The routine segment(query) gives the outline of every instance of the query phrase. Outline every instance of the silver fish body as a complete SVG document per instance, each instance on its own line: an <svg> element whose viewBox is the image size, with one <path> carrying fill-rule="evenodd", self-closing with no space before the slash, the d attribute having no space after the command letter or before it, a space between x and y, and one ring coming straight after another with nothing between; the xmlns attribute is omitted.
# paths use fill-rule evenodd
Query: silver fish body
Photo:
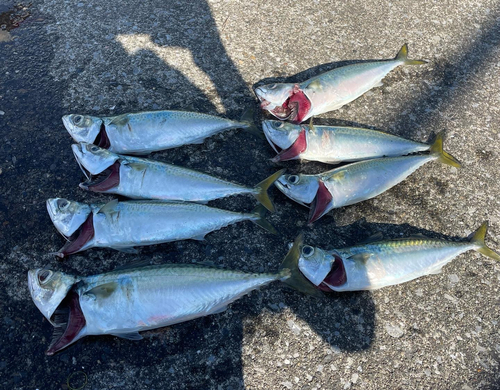
<svg viewBox="0 0 500 390"><path fill-rule="evenodd" d="M295 123L300 123L313 116L337 109L354 100L372 88L382 85L381 81L387 74L400 65L416 65L425 63L425 61L407 59L407 47L405 43L394 60L369 61L340 67L314 77L299 84L287 83L266 85L255 88L255 92L261 103L261 108L267 110L280 120L288 120Z"/></svg>
<svg viewBox="0 0 500 390"><path fill-rule="evenodd" d="M251 194L264 204L270 211L274 211L273 205L267 194L267 190L280 175L276 173L253 188L246 187L193 170L152 160L115 154L108 150L100 148L95 145L86 143L71 145L78 163L94 175L104 175L96 181L89 180L79 186L90 191L122 195L135 199L155 199L171 201L185 201L206 203L211 200L241 194Z"/></svg>
<svg viewBox="0 0 500 390"><path fill-rule="evenodd" d="M476 250L495 260L500 260L500 255L486 246L484 242L487 226L486 222L476 232L471 241L457 242L427 238L422 236L405 239L387 240L358 245L351 247L328 251L307 246L303 247L298 267L311 282L325 291L340 291L372 290L407 282L422 276L441 272L442 267L461 254L470 250Z"/></svg>
<svg viewBox="0 0 500 390"><path fill-rule="evenodd" d="M233 212L193 203L165 202L157 201L129 201L119 202L115 200L103 206L98 205L92 206L92 211L86 220L81 226L77 237L70 238L63 248L55 254L61 257L95 247L106 247L129 252L133 247L157 244L186 239L195 239L202 240L206 234L213 231L238 222L249 220L273 232L274 228L264 219L259 206L257 211L253 214ZM59 210L48 206L49 212L52 220L59 214ZM48 204L54 205L54 200L49 199Z"/></svg>
<svg viewBox="0 0 500 390"><path fill-rule="evenodd" d="M284 161L296 159L321 162L331 164L356 161L375 158L401 156L429 150L430 145L406 139L379 131L361 128L350 127L299 125L278 121L269 121L263 121L263 129L267 139L273 148L278 154L272 161Z"/></svg>
<svg viewBox="0 0 500 390"><path fill-rule="evenodd" d="M218 312L223 311L228 304L255 289L280 278L281 274L256 274L212 268L186 265L162 265L147 267L126 272L114 272L85 279L84 291L79 291L81 307L87 321L86 335L132 333L170 325ZM97 286L110 283L116 284L119 290L107 297L105 301L85 292Z"/></svg>
<svg viewBox="0 0 500 390"><path fill-rule="evenodd" d="M65 127L76 142L84 142L93 143L115 153L128 154L146 154L156 151L173 148L187 144L202 143L204 139L221 132L236 128L250 128L251 124L200 113L180 111L152 111L119 115L114 117L93 117L76 114L66 115L62 118Z"/></svg>
<svg viewBox="0 0 500 390"><path fill-rule="evenodd" d="M357 162L316 175L283 175L274 183L285 195L301 204L311 207L310 222L314 222L332 209L354 204L374 197L384 192L402 181L420 167L428 162L436 160L459 168L460 163L451 156L442 150L442 139L440 134L430 149L431 154L381 158Z"/></svg>

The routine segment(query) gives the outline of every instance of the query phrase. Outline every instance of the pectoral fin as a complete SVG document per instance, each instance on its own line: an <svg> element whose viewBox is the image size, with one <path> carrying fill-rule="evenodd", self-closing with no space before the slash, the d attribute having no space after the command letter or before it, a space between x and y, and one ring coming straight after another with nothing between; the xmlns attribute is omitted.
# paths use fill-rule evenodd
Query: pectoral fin
<svg viewBox="0 0 500 390"><path fill-rule="evenodd" d="M357 261L357 262L366 263L369 258L371 257L371 253L359 253L348 258L348 260Z"/></svg>
<svg viewBox="0 0 500 390"><path fill-rule="evenodd" d="M320 218L329 211L329 207L332 201L332 196L330 192L326 187L322 180L319 180L319 184L316 196L313 201L311 205L311 209L309 219L309 223L313 223Z"/></svg>
<svg viewBox="0 0 500 390"><path fill-rule="evenodd" d="M100 213L104 214L112 212L116 212L116 208L118 204L118 200L117 199L113 199L113 200L107 203L99 209L98 213Z"/></svg>
<svg viewBox="0 0 500 390"><path fill-rule="evenodd" d="M110 282L95 287L89 291L85 292L85 295L93 295L97 298L106 298L110 296L113 292L117 290L119 286L117 282Z"/></svg>

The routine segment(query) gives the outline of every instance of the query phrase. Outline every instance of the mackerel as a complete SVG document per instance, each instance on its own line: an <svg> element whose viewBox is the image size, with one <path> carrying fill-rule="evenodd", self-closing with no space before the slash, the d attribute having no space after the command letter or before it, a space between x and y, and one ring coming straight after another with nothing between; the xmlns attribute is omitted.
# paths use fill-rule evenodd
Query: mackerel
<svg viewBox="0 0 500 390"><path fill-rule="evenodd" d="M301 160L316 161L332 164L384 157L401 156L430 150L431 145L406 139L383 132L364 128L331 126L305 125L297 125L285 122L266 119L263 123L263 131L269 143L278 154L271 160L275 162L299 159Z"/></svg>
<svg viewBox="0 0 500 390"><path fill-rule="evenodd" d="M395 58L391 60L367 61L340 67L314 77L300 83L277 83L260 86L254 90L261 103L261 108L269 111L272 115L281 120L286 120L296 123L300 123L313 116L337 109L359 97L371 89L382 85L382 80L389 72L402 65L419 65L427 62L420 60L411 60L407 58L408 50L405 43Z"/></svg>
<svg viewBox="0 0 500 390"><path fill-rule="evenodd" d="M461 254L470 250L474 250L492 259L500 261L500 255L485 245L485 238L488 225L486 221L476 231L468 241L457 242L428 238L420 235L407 238L388 240L379 240L378 236L374 241L349 247L327 251L316 247L302 246L299 267L302 273L315 285L323 291L339 291L373 290L388 286L404 283L425 275L440 273L443 267Z"/></svg>
<svg viewBox="0 0 500 390"><path fill-rule="evenodd" d="M274 281L279 280L303 293L319 296L322 294L298 271L299 247L301 243L298 239L283 261L279 271L275 273L249 273L222 269L193 264L169 264L134 267L127 267L107 273L85 277L72 275L46 269L37 269L28 271L28 284L33 302L54 327L54 336L46 354L52 355L87 335L111 335L130 340L138 340L143 339L139 332L167 326L224 311L229 304L254 290Z"/></svg>
<svg viewBox="0 0 500 390"><path fill-rule="evenodd" d="M68 241L55 255L61 258L90 248L99 247L111 248L130 253L136 253L134 247L157 244L187 239L203 240L205 235L211 232L235 223L248 220L275 234L277 230L264 219L265 208L261 205L257 206L252 214L227 211L194 203L188 203L153 201L127 201L119 202L115 199L104 205L90 205L59 198L47 199L47 209L50 217L56 228Z"/></svg>
<svg viewBox="0 0 500 390"><path fill-rule="evenodd" d="M249 121L235 121L215 116L200 113L181 111L153 111L149 112L131 113L110 117L96 117L87 115L73 114L63 116L62 120L68 132L76 142L85 142L92 143L115 153L144 155L156 151L173 148L188 144L201 144L206 138L231 129L240 128L253 129L254 125Z"/></svg>
<svg viewBox="0 0 500 390"><path fill-rule="evenodd" d="M258 184L253 189L217 178L194 170L143 158L120 155L92 144L82 142L71 146L77 161L87 175L86 171L96 177L89 177L88 181L81 183L80 187L90 191L121 195L135 199L155 199L171 201L187 201L205 203L211 200L241 194L251 194L270 211L274 212L274 207L268 195L267 191L277 178L283 174L284 170L277 172Z"/></svg>

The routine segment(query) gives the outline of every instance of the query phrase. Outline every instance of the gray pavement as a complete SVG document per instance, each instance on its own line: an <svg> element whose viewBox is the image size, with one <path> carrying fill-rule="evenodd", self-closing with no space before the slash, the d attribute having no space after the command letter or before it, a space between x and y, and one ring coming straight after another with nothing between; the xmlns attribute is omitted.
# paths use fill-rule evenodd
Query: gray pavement
<svg viewBox="0 0 500 390"><path fill-rule="evenodd" d="M3 256L0 266L1 334L0 387L7 389L67 389L67 377L81 370L88 376L87 389L495 389L500 387L499 283L500 265L471 251L445 267L443 273L374 292L331 294L319 299L308 298L275 284L241 299L223 313L147 333L140 343L109 337L88 337L53 357L43 355L51 339L52 328L31 301L26 282L27 269L49 265L55 269L82 274L105 272L134 259L151 259L152 263L210 261L231 268L253 271L276 270L291 240L302 230L308 243L326 248L353 244L379 230L389 238L417 233L451 239L466 237L485 220L490 220L489 246L500 251L499 149L500 139L500 6L494 0L434 1L208 1L86 1L34 0L31 6L0 0L0 112L0 249ZM204 242L186 241L145 248L137 257L108 250L89 250L61 262L48 254L63 245L45 210L45 199L58 196L87 202L109 199L81 191L77 186L82 177L70 150L71 141L59 118L68 112L107 115L154 109L186 109L237 118L255 102L251 87L263 81L297 81L355 60L392 58L406 41L412 58L429 60L425 66L400 68L386 78L383 85L341 109L316 119L316 123L360 125L423 141L444 129L446 149L464 163L460 170L434 163L427 165L398 186L372 200L332 212L311 228L306 225L308 211L273 190L277 212L269 218L281 233L275 238L250 223L238 224L210 234ZM155 154L155 158L200 170L250 186L284 166L292 172L321 172L328 167L315 163L271 164L272 150L265 141L240 131L232 131L195 145ZM235 197L211 203L232 210L252 210L255 201L245 197ZM73 376L73 387L83 384L83 373Z"/></svg>

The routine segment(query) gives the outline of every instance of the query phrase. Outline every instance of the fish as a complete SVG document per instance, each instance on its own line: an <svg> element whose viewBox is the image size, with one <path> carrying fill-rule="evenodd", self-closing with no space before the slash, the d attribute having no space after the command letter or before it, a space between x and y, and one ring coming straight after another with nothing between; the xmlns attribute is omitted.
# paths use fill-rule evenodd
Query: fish
<svg viewBox="0 0 500 390"><path fill-rule="evenodd" d="M254 290L278 280L303 293L315 296L323 295L313 284L306 279L298 269L299 247L302 242L300 237L286 255L277 273L250 273L195 264L130 265L107 273L83 277L43 268L28 270L28 285L32 299L39 310L54 327L53 339L46 353L50 356L67 347L83 337L91 335L111 335L130 340L138 340L143 339L139 332L172 325L200 317L222 312L234 301Z"/></svg>
<svg viewBox="0 0 500 390"><path fill-rule="evenodd" d="M129 113L111 117L100 117L77 114L70 114L62 117L63 124L73 139L77 142L84 142L91 143L119 154L144 155L153 152L177 147L188 144L201 144L206 138L225 131L236 128L255 129L255 125L249 120L236 121L201 113L182 111L151 111L149 112ZM243 119L248 118L250 114L245 114Z"/></svg>
<svg viewBox="0 0 500 390"><path fill-rule="evenodd" d="M380 235L375 235L375 240L350 247L326 251L320 248L306 245L302 247L299 262L299 268L305 277L322 291L329 292L334 291L338 292L347 291L372 290L407 282L426 275L440 273L443 267L461 254L471 250L476 251L492 259L500 261L500 255L485 244L488 223L484 222L471 236L469 240L460 242L429 238L419 235L412 237L388 240L380 240Z"/></svg>
<svg viewBox="0 0 500 390"><path fill-rule="evenodd" d="M434 160L455 167L461 167L460 162L443 150L443 137L440 132L430 148L428 154L380 158L352 163L317 175L293 174L294 175L284 174L275 182L275 186L288 197L298 203L310 208L309 223L313 223L334 208L338 208L357 203L374 197L386 191L402 181L424 164Z"/></svg>
<svg viewBox="0 0 500 390"><path fill-rule="evenodd" d="M88 177L86 171L95 176L80 184L80 188L90 191L121 195L135 199L156 199L170 201L184 201L204 203L216 199L239 194L251 194L270 211L274 213L274 207L268 195L267 191L277 178L283 174L284 170L275 173L252 188L247 187L217 178L201 172L177 166L143 158L120 155L92 144L82 142L71 146L76 159L84 173Z"/></svg>
<svg viewBox="0 0 500 390"><path fill-rule="evenodd" d="M261 108L267 111L280 120L287 120L293 123L300 123L314 116L335 110L356 99L371 89L382 85L382 79L390 72L401 65L416 65L425 64L426 60L409 60L407 44L404 44L394 59L390 60L368 61L339 67L309 79L301 83L276 83L255 87L255 93L261 104Z"/></svg>
<svg viewBox="0 0 500 390"><path fill-rule="evenodd" d="M252 213L243 213L214 208L194 203L172 202L166 202L154 200L124 201L113 200L105 204L98 204L90 205L61 198L53 198L47 200L46 204L49 215L56 229L67 239L66 243L55 255L61 258L90 248L99 247L110 248L128 253L138 253L134 247L170 242L187 239L203 240L206 234L238 222L249 220L273 234L277 234L275 228L264 219L265 207L259 204Z"/></svg>
<svg viewBox="0 0 500 390"><path fill-rule="evenodd" d="M384 157L401 156L421 152L428 151L431 145L406 139L380 131L362 128L350 127L329 126L307 125L298 125L276 120L265 120L262 124L264 133L269 143L278 154L271 160L275 162L293 160L317 161L329 164L336 164L342 162L349 162Z"/></svg>

